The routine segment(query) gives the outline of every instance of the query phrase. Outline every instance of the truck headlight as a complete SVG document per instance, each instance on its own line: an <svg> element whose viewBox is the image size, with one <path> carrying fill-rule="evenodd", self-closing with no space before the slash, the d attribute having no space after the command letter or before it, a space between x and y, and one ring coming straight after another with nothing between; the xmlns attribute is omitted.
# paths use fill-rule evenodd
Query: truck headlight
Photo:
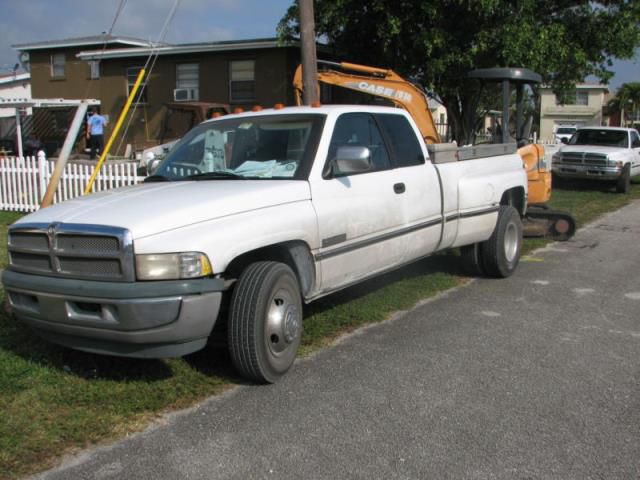
<svg viewBox="0 0 640 480"><path fill-rule="evenodd" d="M556 153L552 155L552 162L561 162L562 158L562 155L560 153Z"/></svg>
<svg viewBox="0 0 640 480"><path fill-rule="evenodd" d="M623 162L621 161L609 159L608 162L608 166L613 167L623 168Z"/></svg>
<svg viewBox="0 0 640 480"><path fill-rule="evenodd" d="M199 252L184 252L182 253L156 254L142 254L136 255L136 272L138 280L167 280L197 278L206 276L212 274L212 268L207 256Z"/></svg>

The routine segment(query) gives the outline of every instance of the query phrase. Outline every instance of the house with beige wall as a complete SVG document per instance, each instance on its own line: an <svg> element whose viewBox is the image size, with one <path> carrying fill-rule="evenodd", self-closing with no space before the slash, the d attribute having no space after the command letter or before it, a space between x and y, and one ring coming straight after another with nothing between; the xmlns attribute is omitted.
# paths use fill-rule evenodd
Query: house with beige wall
<svg viewBox="0 0 640 480"><path fill-rule="evenodd" d="M556 95L550 87L541 87L540 92L541 103L540 122L540 139L544 141L553 141L555 129L559 126L599 126L603 124L603 108L605 104L605 96L609 91L607 85L583 83L577 85L574 91L569 92L560 98Z"/></svg>

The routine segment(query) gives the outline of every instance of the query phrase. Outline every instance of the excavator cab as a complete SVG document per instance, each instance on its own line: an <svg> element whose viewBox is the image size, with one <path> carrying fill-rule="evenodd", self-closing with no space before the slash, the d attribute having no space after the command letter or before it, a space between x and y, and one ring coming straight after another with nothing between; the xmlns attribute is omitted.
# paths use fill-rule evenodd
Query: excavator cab
<svg viewBox="0 0 640 480"><path fill-rule="evenodd" d="M484 83L501 83L501 97L502 101L501 112L501 122L500 135L494 136L496 142L505 143L516 142L519 148L528 144L533 120L532 115L525 119L525 89L527 85L534 86L541 83L542 79L540 75L530 70L522 68L490 68L474 70L468 74L468 78L477 79ZM516 92L515 111L515 127L512 131L509 127L511 123L511 97L514 87Z"/></svg>
<svg viewBox="0 0 640 480"><path fill-rule="evenodd" d="M468 74L468 78L479 80L483 83L499 83L501 87L501 124L496 122L493 132L493 141L500 143L516 143L526 169L528 178L528 210L525 225L525 236L533 237L540 236L548 237L558 240L568 240L575 232L575 219L567 212L551 210L546 204L551 199L552 185L551 166L545 158L545 151L542 145L530 142L530 138L533 116L525 117L525 89L527 85L532 87L541 83L542 79L536 72L523 68L489 68L473 70ZM515 122L511 122L511 100L513 88L516 92L515 107Z"/></svg>

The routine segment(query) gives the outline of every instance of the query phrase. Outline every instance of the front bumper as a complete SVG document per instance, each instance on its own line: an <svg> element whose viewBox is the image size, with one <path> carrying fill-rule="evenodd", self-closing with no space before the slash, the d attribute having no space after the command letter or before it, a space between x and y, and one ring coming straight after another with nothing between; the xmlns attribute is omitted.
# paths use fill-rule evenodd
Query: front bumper
<svg viewBox="0 0 640 480"><path fill-rule="evenodd" d="M622 172L622 168L615 166L610 167L589 165L573 164L554 162L552 169L553 173L559 177L564 178L586 179L617 180L620 176Z"/></svg>
<svg viewBox="0 0 640 480"><path fill-rule="evenodd" d="M222 279L205 279L147 282L103 282L66 279L19 273L6 269L1 276L10 306L15 317L30 326L41 336L50 341L76 349L97 353L146 358L156 358L182 356L203 348L217 318L225 285Z"/></svg>

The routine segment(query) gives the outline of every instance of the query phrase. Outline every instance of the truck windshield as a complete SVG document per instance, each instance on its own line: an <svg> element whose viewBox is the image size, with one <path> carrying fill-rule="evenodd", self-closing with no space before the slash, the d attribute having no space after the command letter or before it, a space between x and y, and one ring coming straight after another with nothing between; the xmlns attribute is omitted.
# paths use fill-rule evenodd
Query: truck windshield
<svg viewBox="0 0 640 480"><path fill-rule="evenodd" d="M154 177L169 180L250 179L306 179L312 163L323 122L325 117L319 114L282 114L223 119L203 123L191 130L170 152L154 173Z"/></svg>
<svg viewBox="0 0 640 480"><path fill-rule="evenodd" d="M586 129L584 130L578 130L574 135L569 142L569 145L591 145L600 146L621 147L625 148L628 147L628 136L626 131L599 129Z"/></svg>
<svg viewBox="0 0 640 480"><path fill-rule="evenodd" d="M576 128L570 127L561 127L557 129L556 134L569 134L569 135L573 134L576 130Z"/></svg>

